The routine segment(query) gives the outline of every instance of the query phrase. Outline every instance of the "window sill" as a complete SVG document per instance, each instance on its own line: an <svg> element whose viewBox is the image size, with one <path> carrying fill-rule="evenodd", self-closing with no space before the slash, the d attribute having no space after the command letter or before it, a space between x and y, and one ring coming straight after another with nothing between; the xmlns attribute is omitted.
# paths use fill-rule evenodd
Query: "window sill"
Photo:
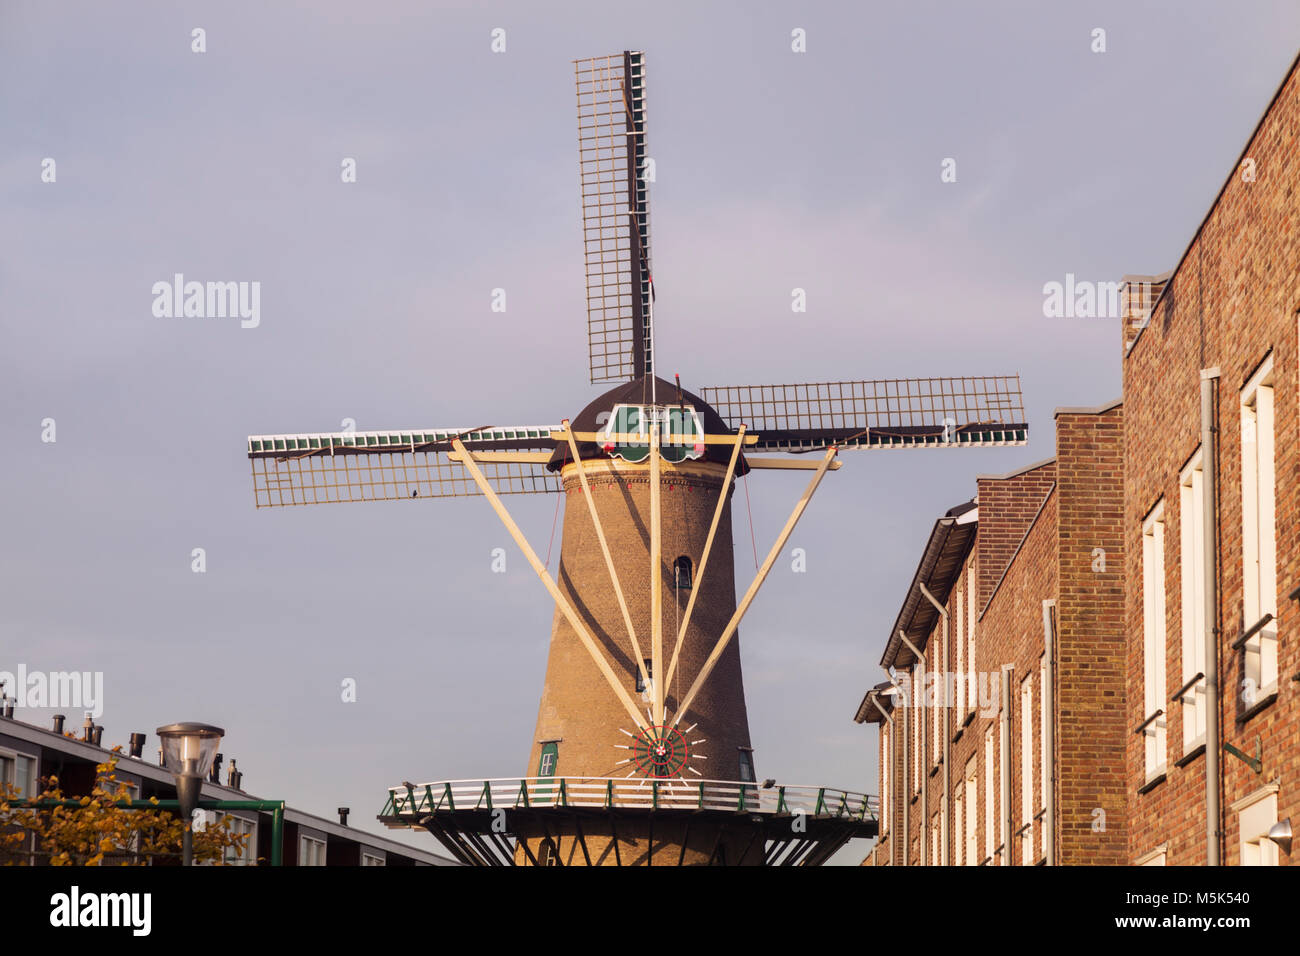
<svg viewBox="0 0 1300 956"><path fill-rule="evenodd" d="M933 777L937 775L941 767L941 764L934 764L929 771L929 776Z"/></svg>
<svg viewBox="0 0 1300 956"><path fill-rule="evenodd" d="M974 719L976 715L976 711L972 708L965 716L962 722L962 726L963 728L969 725Z"/></svg>
<svg viewBox="0 0 1300 956"><path fill-rule="evenodd" d="M1275 682L1257 701L1236 718L1237 725L1243 724L1275 702L1279 696Z"/></svg>
<svg viewBox="0 0 1300 956"><path fill-rule="evenodd" d="M1181 768L1189 764L1199 756L1203 755L1206 749L1206 744L1203 735L1187 753L1176 761L1175 765Z"/></svg>
<svg viewBox="0 0 1300 956"><path fill-rule="evenodd" d="M1151 778L1141 787L1137 791L1139 795L1145 794L1151 791L1166 780L1167 775L1166 771L1162 770L1159 773Z"/></svg>

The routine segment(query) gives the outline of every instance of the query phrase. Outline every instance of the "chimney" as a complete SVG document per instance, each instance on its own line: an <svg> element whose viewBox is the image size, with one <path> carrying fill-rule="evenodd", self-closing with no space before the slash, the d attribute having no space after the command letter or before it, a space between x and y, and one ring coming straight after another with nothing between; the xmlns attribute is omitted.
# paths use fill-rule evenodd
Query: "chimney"
<svg viewBox="0 0 1300 956"><path fill-rule="evenodd" d="M343 826L347 826L348 816L350 812L350 808L346 807L339 807L337 810L339 817L339 823Z"/></svg>
<svg viewBox="0 0 1300 956"><path fill-rule="evenodd" d="M83 742L91 743L93 739L94 723L90 713L86 711L83 724Z"/></svg>
<svg viewBox="0 0 1300 956"><path fill-rule="evenodd" d="M64 723L66 718L65 715L59 714L53 715L53 732L61 736L64 734Z"/></svg>
<svg viewBox="0 0 1300 956"><path fill-rule="evenodd" d="M5 682L0 682L0 715L7 719L12 719L13 717L16 698L7 695L4 690Z"/></svg>
<svg viewBox="0 0 1300 956"><path fill-rule="evenodd" d="M242 773L237 770L236 762L233 757L231 763L228 773L228 786L238 790L242 790Z"/></svg>
<svg viewBox="0 0 1300 956"><path fill-rule="evenodd" d="M147 735L139 732L130 734L129 756L133 758L141 758L144 745Z"/></svg>
<svg viewBox="0 0 1300 956"><path fill-rule="evenodd" d="M102 736L104 729L103 725L94 725L92 729L91 740L94 746L101 747Z"/></svg>
<svg viewBox="0 0 1300 956"><path fill-rule="evenodd" d="M215 784L220 784L220 770L223 759L223 754L219 752L214 756L211 769L209 775L209 781Z"/></svg>
<svg viewBox="0 0 1300 956"><path fill-rule="evenodd" d="M1172 270L1159 275L1125 275L1122 280L1121 295L1121 307L1123 326L1124 355L1127 355L1139 333L1149 323L1152 310L1172 275Z"/></svg>

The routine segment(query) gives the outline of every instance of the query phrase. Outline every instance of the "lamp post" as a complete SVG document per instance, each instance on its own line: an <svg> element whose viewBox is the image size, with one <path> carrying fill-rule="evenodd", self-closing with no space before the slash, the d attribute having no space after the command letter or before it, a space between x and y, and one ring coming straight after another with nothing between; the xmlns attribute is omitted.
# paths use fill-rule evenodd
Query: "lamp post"
<svg viewBox="0 0 1300 956"><path fill-rule="evenodd" d="M202 784L210 770L214 756L224 734L224 729L206 724L187 722L158 727L157 732L162 745L164 766L174 776L180 810L184 821L183 842L183 866L191 866L193 862L192 818L198 803Z"/></svg>

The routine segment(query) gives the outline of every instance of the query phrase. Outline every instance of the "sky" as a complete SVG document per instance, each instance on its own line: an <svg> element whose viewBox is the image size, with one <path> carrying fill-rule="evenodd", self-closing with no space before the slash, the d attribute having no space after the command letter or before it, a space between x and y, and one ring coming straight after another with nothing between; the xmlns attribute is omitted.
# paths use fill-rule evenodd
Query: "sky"
<svg viewBox="0 0 1300 956"><path fill-rule="evenodd" d="M853 722L935 517L973 495L976 474L1006 472L1053 455L1052 409L1102 404L1120 395L1121 332L1116 318L1044 318L1044 284L1158 273L1175 266L1298 50L1300 6L1282 2L557 3L0 3L0 670L103 672L106 745L175 722L218 723L248 791L327 816L350 805L354 825L375 830L388 785L523 774L540 695L554 607L486 502L479 498L255 510L244 439L251 434L438 427L551 423L575 414L605 388L588 384L572 59L636 49L645 51L658 371L695 391L706 386L951 375L1021 375L1030 430L1028 448L844 453L787 545L806 552L806 572L780 561L740 628L756 772L783 782L876 792L876 731ZM260 319L156 317L152 287L178 273L192 280L259 282ZM735 511L738 590L781 528L807 476L766 472L747 479L752 521ZM543 495L512 498L512 511L539 551L548 539L558 503ZM47 726L53 710L19 709L17 717ZM508 550L507 573L492 573L493 548ZM836 858L853 864L868 848L857 841ZM807 311L791 312L793 288L806 290ZM493 289L507 290L506 311L491 311ZM343 159L356 160L356 182L342 182ZM438 850L428 833L396 836Z"/></svg>

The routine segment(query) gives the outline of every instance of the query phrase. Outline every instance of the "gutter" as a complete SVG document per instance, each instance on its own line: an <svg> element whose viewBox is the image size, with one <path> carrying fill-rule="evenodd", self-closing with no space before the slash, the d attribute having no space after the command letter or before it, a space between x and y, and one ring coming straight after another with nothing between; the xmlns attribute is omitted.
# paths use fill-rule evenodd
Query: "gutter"
<svg viewBox="0 0 1300 956"><path fill-rule="evenodd" d="M1220 375L1218 367L1201 370L1201 427L1203 491L1204 632L1204 646L1207 718L1205 758L1205 787L1207 851L1206 866L1221 866L1220 849L1220 745L1220 725L1217 567L1218 527L1216 517L1217 429L1215 425L1216 387Z"/></svg>
<svg viewBox="0 0 1300 956"><path fill-rule="evenodd" d="M1004 853L1003 865L1009 866L1014 865L1011 849L1011 842L1014 829L1011 806L1011 788L1009 758L1010 754L1010 714L1011 684L1014 672L1013 665L1004 665L1002 669L1001 694L999 722L1000 728L1000 777L1001 791L1000 810L1003 821L1003 832L1002 849Z"/></svg>
<svg viewBox="0 0 1300 956"><path fill-rule="evenodd" d="M891 764L886 771L895 785L890 788L890 804L888 811L890 815L889 830L891 838L889 850L891 866L895 861L895 845L897 841L892 838L892 834L896 832L894 826L896 813L897 793L896 781L893 781L893 762L896 758L896 748L895 723L893 715L885 710L875 695L871 694L869 698L887 722L889 731L890 747L890 760ZM875 854L873 853L873 867Z"/></svg>

